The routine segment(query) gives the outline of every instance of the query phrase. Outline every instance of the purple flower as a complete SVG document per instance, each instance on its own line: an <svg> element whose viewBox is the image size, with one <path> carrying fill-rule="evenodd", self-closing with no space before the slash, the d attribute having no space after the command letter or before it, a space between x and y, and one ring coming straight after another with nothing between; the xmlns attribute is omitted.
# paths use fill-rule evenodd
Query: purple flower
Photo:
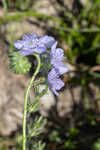
<svg viewBox="0 0 100 150"><path fill-rule="evenodd" d="M55 39L53 37L46 35L44 36L42 36L39 41L40 41L40 44L44 44L46 47L47 48L51 48L54 43L55 43Z"/></svg>
<svg viewBox="0 0 100 150"><path fill-rule="evenodd" d="M66 66L66 65L61 62L57 62L52 66L54 66L56 70L59 74L60 75L62 75L68 72L69 72L69 68L67 67Z"/></svg>
<svg viewBox="0 0 100 150"><path fill-rule="evenodd" d="M60 48L56 48L57 44L57 42L56 42L52 45L50 54L51 56L51 63L54 64L54 63L62 61L64 58L64 51Z"/></svg>
<svg viewBox="0 0 100 150"><path fill-rule="evenodd" d="M64 53L63 49L59 48L56 48L57 44L57 42L55 42L51 48L51 53L50 51L51 59L51 63L53 66L53 68L54 66L56 70L59 74L60 75L61 75L69 71L69 69L65 66L67 65L64 65L62 61L63 61L64 57Z"/></svg>
<svg viewBox="0 0 100 150"><path fill-rule="evenodd" d="M67 72L69 71L69 70L64 63L63 65L64 56L64 52L63 49L59 48L56 48L57 44L57 43L53 37L47 35L43 36L40 36L34 33L30 34L24 34L22 38L22 40L19 40L14 43L14 45L16 48L17 49L21 51L21 52L24 56L33 54L34 52L40 54L41 62L40 74L41 72L43 76L47 77L47 82L49 87L52 91L54 94L58 96L58 92L57 91L61 89L64 85L64 82L60 79L60 75L62 75ZM34 61L35 65L38 63ZM50 69L50 73L49 71Z"/></svg>
<svg viewBox="0 0 100 150"><path fill-rule="evenodd" d="M22 54L25 55L30 55L34 53L32 52L35 52L39 54L41 54L45 52L46 52L47 48L52 48L50 47L54 44L55 40L53 37L49 36L45 35L47 36L40 36L34 33L30 34L24 34L22 40L19 40L14 43L14 47L15 45L16 49L21 50Z"/></svg>
<svg viewBox="0 0 100 150"><path fill-rule="evenodd" d="M59 78L59 75L56 71L54 67L53 67L49 73L48 76L48 85L52 92L57 96L59 95L57 91L58 90L59 90L64 86L64 82Z"/></svg>
<svg viewBox="0 0 100 150"><path fill-rule="evenodd" d="M63 49L59 48L56 48L57 44L57 42L56 42L52 45L50 53L50 63L52 66L51 70L48 75L47 79L48 81L48 85L49 87L56 96L58 96L58 92L57 91L61 89L64 85L64 83L60 78L59 76L64 74L65 73L69 71L69 70L63 62L62 62L64 58L64 53Z"/></svg>

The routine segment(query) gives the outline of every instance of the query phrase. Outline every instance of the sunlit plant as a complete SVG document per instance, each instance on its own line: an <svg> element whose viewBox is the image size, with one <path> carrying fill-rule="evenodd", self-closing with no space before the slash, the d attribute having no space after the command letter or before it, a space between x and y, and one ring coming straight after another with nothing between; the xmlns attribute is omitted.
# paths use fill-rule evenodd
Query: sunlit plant
<svg viewBox="0 0 100 150"><path fill-rule="evenodd" d="M34 65L35 69L36 68L30 81L28 85L25 93L24 102L23 124L23 150L27 150L27 143L28 139L32 138L37 138L37 136L41 133L41 129L45 123L45 119L41 116L37 118L37 117L32 121L34 121L34 125L33 126L28 128L27 125L27 117L29 113L36 112L38 109L40 105L38 99L42 96L47 93L48 88L57 96L59 95L58 92L63 86L64 88L64 83L61 79L60 76L69 71L68 67L63 63L64 57L64 52L61 48L57 48L57 42L53 37L45 35L46 36L40 36L34 33L30 34L24 34L22 38L22 40L19 40L14 43L16 50L11 50L9 54L10 62L10 68L15 72L13 73L22 74L27 74L32 66L27 57L29 55L35 56L34 57L33 61ZM37 141L33 143L33 149L42 150L44 149L45 144L42 144L41 141ZM35 94L34 101L33 103L30 99L29 93L33 86L34 88ZM41 91L39 87L40 87L40 84L44 84L45 88ZM39 78L37 78L37 77L39 73Z"/></svg>

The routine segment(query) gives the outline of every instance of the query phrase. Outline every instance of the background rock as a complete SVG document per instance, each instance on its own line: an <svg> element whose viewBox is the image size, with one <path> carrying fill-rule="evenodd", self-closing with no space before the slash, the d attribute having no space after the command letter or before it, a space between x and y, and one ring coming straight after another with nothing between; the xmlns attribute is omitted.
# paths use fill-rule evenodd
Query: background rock
<svg viewBox="0 0 100 150"><path fill-rule="evenodd" d="M17 75L13 74L9 68L8 67L9 62L7 52L8 46L7 48L1 39L0 41L0 135L7 136L11 134L11 133L17 129L18 125L22 124L22 120L23 104L23 100L25 88L28 82L28 79L21 75Z"/></svg>

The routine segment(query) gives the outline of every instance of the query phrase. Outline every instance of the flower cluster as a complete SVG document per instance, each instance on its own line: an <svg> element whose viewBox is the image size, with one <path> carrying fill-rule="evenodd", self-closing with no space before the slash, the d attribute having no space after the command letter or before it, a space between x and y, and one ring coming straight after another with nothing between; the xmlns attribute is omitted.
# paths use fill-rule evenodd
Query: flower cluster
<svg viewBox="0 0 100 150"><path fill-rule="evenodd" d="M45 70L46 71L47 81L49 87L52 91L54 94L58 96L58 92L57 91L61 89L64 85L64 82L59 77L70 70L63 64L64 54L64 53L63 49L59 48L55 48L57 47L57 43L53 37L49 36L40 36L34 33L28 35L24 34L22 40L19 40L14 43L14 47L15 45L16 49L21 50L21 52L24 56L28 55L32 55L34 53L38 53L40 56L42 61L43 60L44 60L44 64L43 62L41 66L41 71Z"/></svg>
<svg viewBox="0 0 100 150"><path fill-rule="evenodd" d="M60 48L56 48L57 44L57 42L55 42L51 48L50 56L51 60L50 58L50 64L51 62L52 66L51 70L48 75L48 84L50 88L53 92L54 94L58 96L58 94L57 90L59 90L64 86L64 82L59 78L59 76L69 71L69 69L64 65L62 61L63 61L64 57L64 51Z"/></svg>
<svg viewBox="0 0 100 150"><path fill-rule="evenodd" d="M19 50L21 50L21 52L24 56L33 54L35 52L39 54L41 54L47 51L47 48L51 48L52 44L53 45L55 41L53 37L49 36L45 35L47 36L42 36L42 37L34 33L32 33L28 35L26 34L24 34L22 40L18 40L18 41L14 43L15 48Z"/></svg>

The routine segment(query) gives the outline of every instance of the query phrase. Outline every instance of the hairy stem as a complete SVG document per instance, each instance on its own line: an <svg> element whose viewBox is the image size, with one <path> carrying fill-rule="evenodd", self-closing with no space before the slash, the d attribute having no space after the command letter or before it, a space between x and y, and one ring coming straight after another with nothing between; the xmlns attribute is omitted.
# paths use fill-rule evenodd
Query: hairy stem
<svg viewBox="0 0 100 150"><path fill-rule="evenodd" d="M33 75L27 88L25 93L24 102L24 107L23 120L23 150L26 150L26 139L27 141L26 136L26 125L27 111L27 105L29 93L31 88L33 84L33 82L35 79L40 69L40 59L39 55L34 53L33 55L36 57L38 65L37 63L37 67Z"/></svg>

